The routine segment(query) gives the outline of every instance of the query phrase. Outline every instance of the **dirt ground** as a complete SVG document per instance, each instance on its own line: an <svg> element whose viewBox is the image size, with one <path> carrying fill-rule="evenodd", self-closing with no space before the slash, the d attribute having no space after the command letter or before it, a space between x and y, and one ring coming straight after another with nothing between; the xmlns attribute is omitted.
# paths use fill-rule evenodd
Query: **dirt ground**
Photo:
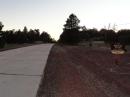
<svg viewBox="0 0 130 97"><path fill-rule="evenodd" d="M54 45L52 49L48 58L47 64L45 69L44 76L41 81L38 92L37 93L37 97L130 97L130 53L126 53L122 55L113 55L110 50L109 48L103 48L97 47L99 48L93 47L76 46Z"/></svg>

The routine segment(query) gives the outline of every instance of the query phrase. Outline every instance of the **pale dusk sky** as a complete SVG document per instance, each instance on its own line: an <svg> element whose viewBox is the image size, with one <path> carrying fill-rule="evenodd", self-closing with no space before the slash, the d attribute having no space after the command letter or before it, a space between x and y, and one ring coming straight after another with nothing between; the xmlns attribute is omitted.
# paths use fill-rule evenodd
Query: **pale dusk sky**
<svg viewBox="0 0 130 97"><path fill-rule="evenodd" d="M86 28L95 28L100 29L106 27L106 29L110 23L111 25L111 29L115 23L115 26L117 30L122 29L130 29L130 11L129 13L130 7L130 0L0 0L0 20L4 25L4 29L2 30L6 30L17 29L15 30L21 29L21 31L25 25L29 29L40 29L41 32L44 31L48 32L53 38L58 39L63 30L63 24L64 26L66 20L71 13L74 13L80 20L80 24L78 25L84 26L85 24Z"/></svg>

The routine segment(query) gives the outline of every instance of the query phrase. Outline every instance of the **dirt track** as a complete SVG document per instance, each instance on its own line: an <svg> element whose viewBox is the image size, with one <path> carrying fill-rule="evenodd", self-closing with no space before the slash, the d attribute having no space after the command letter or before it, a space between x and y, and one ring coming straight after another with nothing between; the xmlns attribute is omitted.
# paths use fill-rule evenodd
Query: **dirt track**
<svg viewBox="0 0 130 97"><path fill-rule="evenodd" d="M51 51L49 56L44 75L44 78L42 79L40 87L37 94L37 97L130 97L130 54L128 53L125 54L121 56L118 56L119 60L119 64L115 66L115 58L118 58L111 54L111 53L109 49L97 48L88 48L80 46L54 46Z"/></svg>

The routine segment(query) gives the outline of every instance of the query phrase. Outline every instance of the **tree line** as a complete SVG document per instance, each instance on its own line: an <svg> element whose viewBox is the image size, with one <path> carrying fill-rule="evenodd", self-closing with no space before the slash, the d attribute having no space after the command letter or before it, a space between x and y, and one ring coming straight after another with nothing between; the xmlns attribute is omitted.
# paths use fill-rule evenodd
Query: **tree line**
<svg viewBox="0 0 130 97"><path fill-rule="evenodd" d="M81 27L83 26L79 26L80 21L75 14L71 14L67 20L65 25L64 26L62 34L61 34L59 39L58 41L59 43L68 44L76 44L83 41L104 41L106 43L110 44L119 43L125 45L130 45L130 29L124 29L120 30L117 32L112 29L102 29L99 31L96 29L87 29L85 26Z"/></svg>
<svg viewBox="0 0 130 97"><path fill-rule="evenodd" d="M0 22L0 47L3 48L5 44L16 44L31 43L35 43L37 41L42 41L44 43L52 43L56 41L52 38L51 37L48 33L44 31L40 34L40 33L39 29L33 29L35 30L31 29L29 31L25 25L24 29L22 31L20 30L14 31L16 30L10 30L2 31L2 28L5 26L1 23L3 22Z"/></svg>
<svg viewBox="0 0 130 97"><path fill-rule="evenodd" d="M84 26L81 26L79 25L80 21L75 14L70 14L69 18L66 20L66 24L64 26L63 31L59 38L58 43L67 44L77 44L83 41L104 41L105 43L112 44L119 43L125 45L130 45L130 29L125 29L119 30L117 33L115 30L111 29L102 29L98 31L97 29L88 29ZM15 43L19 44L26 43L33 43L37 41L42 41L44 43L52 43L56 42L48 33L44 31L40 34L40 33L39 29L37 29L31 30L33 29L28 30L26 26L24 28L21 32L21 30L16 30L18 31L12 30L2 31L2 28L5 26L1 23L3 22L0 22L0 47L5 47L3 46L7 43L8 44Z"/></svg>

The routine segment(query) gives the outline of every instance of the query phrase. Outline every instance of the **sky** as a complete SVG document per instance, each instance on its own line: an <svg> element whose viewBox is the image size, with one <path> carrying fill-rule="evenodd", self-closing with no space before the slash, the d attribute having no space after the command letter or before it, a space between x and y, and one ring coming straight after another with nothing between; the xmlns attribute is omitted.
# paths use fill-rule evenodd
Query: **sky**
<svg viewBox="0 0 130 97"><path fill-rule="evenodd" d="M129 13L130 5L130 0L0 0L0 20L4 25L4 29L2 30L6 30L17 29L15 30L21 29L21 31L25 25L29 29L40 29L40 32L44 31L48 32L51 36L57 40L62 32L63 32L63 26L65 22L71 13L73 13L79 18L80 22L79 26L85 26L90 29L92 28L96 28L99 30L102 28L108 28L109 23L111 29L115 25L116 30L123 29L129 29L130 27L130 11Z"/></svg>

